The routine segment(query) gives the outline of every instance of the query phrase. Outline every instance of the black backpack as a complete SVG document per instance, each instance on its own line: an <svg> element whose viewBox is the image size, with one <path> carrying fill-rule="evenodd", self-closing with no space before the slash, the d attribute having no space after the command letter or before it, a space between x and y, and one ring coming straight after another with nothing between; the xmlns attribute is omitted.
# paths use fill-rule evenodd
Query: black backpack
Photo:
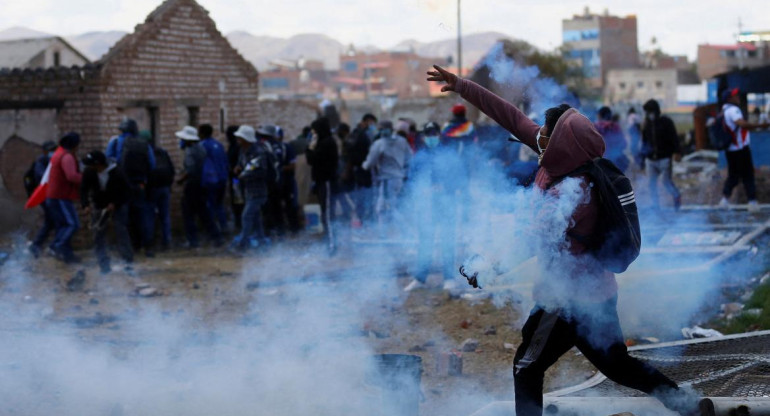
<svg viewBox="0 0 770 416"><path fill-rule="evenodd" d="M37 162L33 162L29 168L25 173L23 179L25 190L27 193L28 197L31 196L39 184L39 181L35 174L35 168Z"/></svg>
<svg viewBox="0 0 770 416"><path fill-rule="evenodd" d="M707 122L708 134L711 145L713 149L718 151L725 150L729 147L733 139L734 134L726 123L724 116L724 112L720 111L715 117Z"/></svg>
<svg viewBox="0 0 770 416"><path fill-rule="evenodd" d="M153 186L160 187L170 187L173 183L175 172L173 164L168 154L164 149L155 147L154 152L156 165L151 174L151 179L150 181Z"/></svg>
<svg viewBox="0 0 770 416"><path fill-rule="evenodd" d="M584 174L590 177L599 197L599 211L597 227L592 236L582 236L569 232L569 236L586 245L605 269L615 273L623 273L639 255L641 247L641 234L635 195L630 180L610 160L603 158L596 158L565 176L566 177Z"/></svg>
<svg viewBox="0 0 770 416"><path fill-rule="evenodd" d="M129 136L124 139L120 159L117 164L121 167L131 183L143 182L147 182L151 171L151 167L149 155L149 146L146 141L137 137Z"/></svg>

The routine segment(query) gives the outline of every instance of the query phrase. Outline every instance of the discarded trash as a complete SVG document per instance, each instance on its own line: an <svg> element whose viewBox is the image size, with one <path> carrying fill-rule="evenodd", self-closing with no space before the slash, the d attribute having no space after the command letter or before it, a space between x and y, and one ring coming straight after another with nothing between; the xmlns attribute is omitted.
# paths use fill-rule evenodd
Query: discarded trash
<svg viewBox="0 0 770 416"><path fill-rule="evenodd" d="M657 338L653 337L644 337L640 338L630 338L625 341L626 346L630 347L633 346L638 345L642 345L655 344L660 342L661 341Z"/></svg>
<svg viewBox="0 0 770 416"><path fill-rule="evenodd" d="M516 348L517 347L513 344L509 343L504 343L503 345L504 349L509 350L515 350Z"/></svg>
<svg viewBox="0 0 770 416"><path fill-rule="evenodd" d="M460 350L464 352L472 352L476 351L479 345L479 341L477 339L469 338L462 342L460 346Z"/></svg>
<svg viewBox="0 0 770 416"><path fill-rule="evenodd" d="M460 322L459 326L464 329L468 329L471 325L472 327L472 321L470 320L464 320Z"/></svg>
<svg viewBox="0 0 770 416"><path fill-rule="evenodd" d="M744 304L734 302L732 303L722 304L720 307L725 316L725 318L730 319L741 314L744 308Z"/></svg>
<svg viewBox="0 0 770 416"><path fill-rule="evenodd" d="M454 350L449 352L442 352L438 354L436 361L436 373L441 376L458 376L462 375L463 363L462 353L458 351Z"/></svg>
<svg viewBox="0 0 770 416"><path fill-rule="evenodd" d="M497 334L496 327L492 325L493 326L488 326L484 331L484 335L495 335Z"/></svg>
<svg viewBox="0 0 770 416"><path fill-rule="evenodd" d="M147 283L140 283L135 286L134 294L135 296L148 297L160 296L164 294L159 290L151 286Z"/></svg>
<svg viewBox="0 0 770 416"><path fill-rule="evenodd" d="M76 272L72 277L65 282L65 286L67 290L71 292L76 291L81 291L85 283L86 275L85 271L82 269Z"/></svg>
<svg viewBox="0 0 770 416"><path fill-rule="evenodd" d="M758 308L753 308L746 310L742 313L745 315L753 317L758 317L762 314L763 310L764 309Z"/></svg>
<svg viewBox="0 0 770 416"><path fill-rule="evenodd" d="M716 337L721 337L724 335L720 332L712 329L705 329L698 326L694 326L693 328L682 328L682 335L687 339L705 338Z"/></svg>
<svg viewBox="0 0 770 416"><path fill-rule="evenodd" d="M86 317L76 317L71 319L74 325L80 328L89 328L99 326L110 323L116 322L118 319L115 315L104 315L98 311L94 316Z"/></svg>

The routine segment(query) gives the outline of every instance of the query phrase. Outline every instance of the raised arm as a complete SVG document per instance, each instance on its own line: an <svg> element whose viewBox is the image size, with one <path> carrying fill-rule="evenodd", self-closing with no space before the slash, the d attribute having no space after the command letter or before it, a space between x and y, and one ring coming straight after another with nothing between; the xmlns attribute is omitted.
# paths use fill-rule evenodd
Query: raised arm
<svg viewBox="0 0 770 416"><path fill-rule="evenodd" d="M429 71L427 80L431 81L446 82L446 86L442 87L442 92L451 91L456 92L515 136L525 144L537 152L535 138L540 127L515 106L483 87L469 80L463 79L445 70L439 66L434 65L435 71Z"/></svg>

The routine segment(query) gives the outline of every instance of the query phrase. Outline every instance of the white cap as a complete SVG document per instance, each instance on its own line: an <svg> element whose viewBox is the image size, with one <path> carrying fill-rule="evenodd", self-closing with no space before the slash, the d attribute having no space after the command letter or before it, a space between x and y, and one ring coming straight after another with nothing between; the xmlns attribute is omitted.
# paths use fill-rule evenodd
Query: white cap
<svg viewBox="0 0 770 416"><path fill-rule="evenodd" d="M198 133L196 128L191 126L185 126L182 130L175 133L176 137L177 137L183 140L192 141L200 141L200 138L198 137Z"/></svg>
<svg viewBox="0 0 770 416"><path fill-rule="evenodd" d="M234 134L234 136L241 138L245 140L250 143L256 143L257 141L254 128L248 125L241 125L238 129Z"/></svg>

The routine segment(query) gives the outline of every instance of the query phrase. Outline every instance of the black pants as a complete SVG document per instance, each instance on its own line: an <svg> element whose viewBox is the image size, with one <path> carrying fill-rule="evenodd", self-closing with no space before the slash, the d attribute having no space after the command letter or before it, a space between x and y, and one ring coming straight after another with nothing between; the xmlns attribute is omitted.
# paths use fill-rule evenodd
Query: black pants
<svg viewBox="0 0 770 416"><path fill-rule="evenodd" d="M752 201L756 200L756 189L754 173L754 167L752 158L750 148L747 146L737 151L725 151L728 167L728 177L724 184L723 195L729 199L735 186L742 181L748 200Z"/></svg>
<svg viewBox="0 0 770 416"><path fill-rule="evenodd" d="M336 252L337 239L335 227L335 204L336 191L335 183L331 181L315 182L315 191L319 201L321 210L321 221L326 239L329 252L332 253Z"/></svg>
<svg viewBox="0 0 770 416"><path fill-rule="evenodd" d="M544 373L562 355L574 346L607 377L617 383L656 396L669 407L679 407L675 404L670 406L678 392L678 385L654 368L628 355L619 323L616 307L617 298L570 313L560 312L547 312L536 306L522 329L523 340L515 355L514 362L515 403L517 416L541 416L543 408L543 391Z"/></svg>

